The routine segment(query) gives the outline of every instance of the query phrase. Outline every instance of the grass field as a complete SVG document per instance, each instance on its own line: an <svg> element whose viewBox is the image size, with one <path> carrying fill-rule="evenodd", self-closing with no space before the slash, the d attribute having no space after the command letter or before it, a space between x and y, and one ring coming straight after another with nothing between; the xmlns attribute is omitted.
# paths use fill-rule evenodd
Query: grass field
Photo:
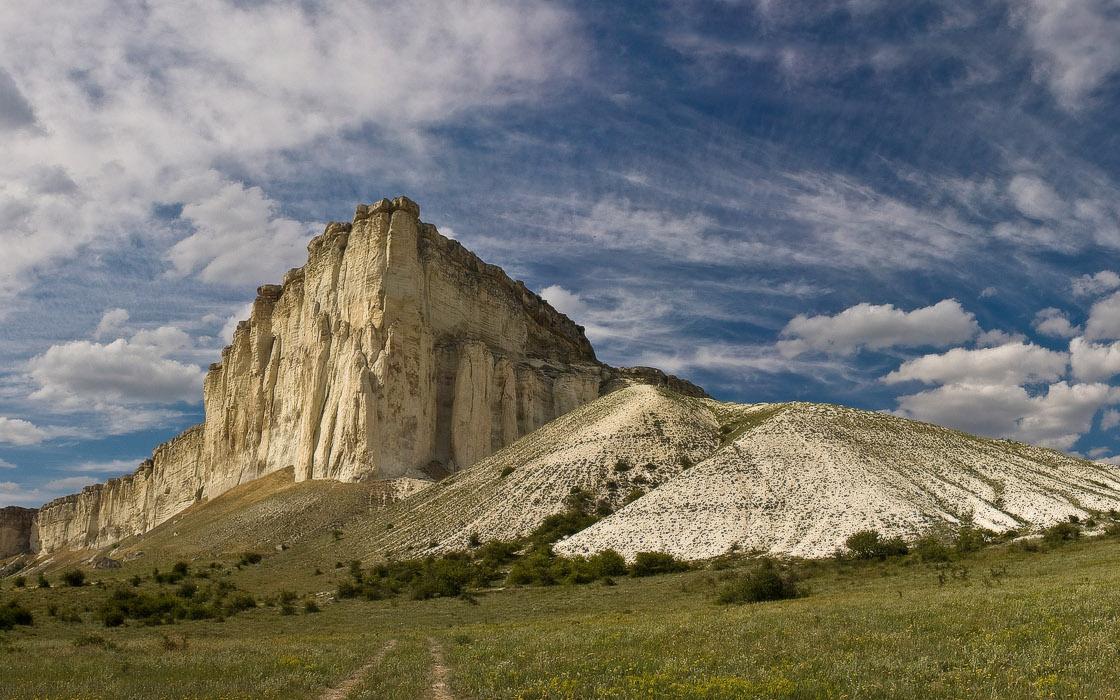
<svg viewBox="0 0 1120 700"><path fill-rule="evenodd" d="M838 697L1100 698L1120 695L1120 540L1100 537L1033 552L1009 545L987 548L941 569L909 559L862 563L806 563L808 596L788 601L728 606L715 603L716 592L733 570L705 570L604 584L481 591L471 600L331 601L327 595L344 570L296 576L279 553L241 570L224 561L230 581L264 600L297 582L300 599L319 599L322 612L282 615L279 606L264 605L224 619L180 622L171 625L104 627L97 610L119 580L150 572L150 564L89 574L103 586L63 587L54 574L52 589L16 588L10 577L0 585L0 603L15 599L34 613L34 625L0 633L0 696L15 698L386 698L455 697L459 698ZM323 696L349 678L345 694ZM433 673L433 656L443 659L440 673Z"/></svg>

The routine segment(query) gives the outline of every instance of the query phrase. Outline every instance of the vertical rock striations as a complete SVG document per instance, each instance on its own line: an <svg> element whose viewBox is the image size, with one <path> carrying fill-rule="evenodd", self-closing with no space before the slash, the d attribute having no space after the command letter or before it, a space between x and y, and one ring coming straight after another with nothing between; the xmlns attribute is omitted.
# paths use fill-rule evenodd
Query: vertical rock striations
<svg viewBox="0 0 1120 700"><path fill-rule="evenodd" d="M204 385L205 422L162 446L134 474L46 504L38 514L32 545L43 551L106 545L156 526L195 501L214 497L241 483L292 465L297 480L415 477L439 478L481 459L554 418L596 398L603 386L642 379L599 364L581 328L524 286L419 220L419 206L402 197L359 206L351 223L332 223L308 245L308 263L287 273L281 285L260 286L249 320L240 323L220 362L212 364ZM656 382L670 381L658 372Z"/></svg>

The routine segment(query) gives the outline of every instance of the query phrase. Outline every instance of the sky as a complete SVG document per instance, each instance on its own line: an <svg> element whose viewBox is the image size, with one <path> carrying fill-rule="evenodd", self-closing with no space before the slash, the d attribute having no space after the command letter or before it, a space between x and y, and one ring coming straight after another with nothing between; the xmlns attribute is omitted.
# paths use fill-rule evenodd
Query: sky
<svg viewBox="0 0 1120 700"><path fill-rule="evenodd" d="M261 285L305 261L307 241L331 220L349 220L357 203L404 194L421 203L422 218L530 286L586 328L601 360L615 365L650 364L696 381L720 399L748 402L802 400L840 403L1034 443L1120 465L1120 3L1115 0L804 0L569 2L450 0L375 1L87 0L65 3L9 0L0 16L0 503L32 506L133 469L160 443L201 420L201 380Z"/></svg>

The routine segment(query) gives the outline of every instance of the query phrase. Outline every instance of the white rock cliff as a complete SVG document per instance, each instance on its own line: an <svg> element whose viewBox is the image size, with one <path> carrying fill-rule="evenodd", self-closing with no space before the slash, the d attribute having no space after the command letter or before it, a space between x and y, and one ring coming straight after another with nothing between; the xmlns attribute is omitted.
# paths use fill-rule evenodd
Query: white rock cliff
<svg viewBox="0 0 1120 700"><path fill-rule="evenodd" d="M649 368L616 370L599 363L582 329L525 287L419 220L419 207L405 197L359 206L352 223L332 223L308 244L309 262L286 273L282 284L261 286L248 320L240 324L220 363L212 364L204 385L205 421L163 445L133 474L45 504L37 513L28 548L42 552L108 545L131 535L146 532L196 501L212 498L237 485L292 465L296 479L356 480L407 477L438 478L476 462L558 416L592 400L618 381L647 381L702 396L699 388Z"/></svg>

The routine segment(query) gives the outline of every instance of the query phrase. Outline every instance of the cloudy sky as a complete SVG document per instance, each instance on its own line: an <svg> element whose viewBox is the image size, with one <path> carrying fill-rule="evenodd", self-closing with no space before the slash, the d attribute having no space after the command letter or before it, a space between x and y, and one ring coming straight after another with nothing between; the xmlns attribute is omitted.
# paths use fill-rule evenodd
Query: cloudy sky
<svg viewBox="0 0 1120 700"><path fill-rule="evenodd" d="M1050 446L1103 460L1120 461L1120 7L1117 0L918 1L860 0L588 3L333 0L329 3L208 0L8 1L0 27L0 504L33 505L135 467L160 442L201 419L200 382L259 285L304 262L306 241L332 219L349 219L355 204L404 193L422 203L423 218L528 284L586 327L602 359L613 364L653 364L700 382L719 398L747 401L806 400L840 402Z"/></svg>

